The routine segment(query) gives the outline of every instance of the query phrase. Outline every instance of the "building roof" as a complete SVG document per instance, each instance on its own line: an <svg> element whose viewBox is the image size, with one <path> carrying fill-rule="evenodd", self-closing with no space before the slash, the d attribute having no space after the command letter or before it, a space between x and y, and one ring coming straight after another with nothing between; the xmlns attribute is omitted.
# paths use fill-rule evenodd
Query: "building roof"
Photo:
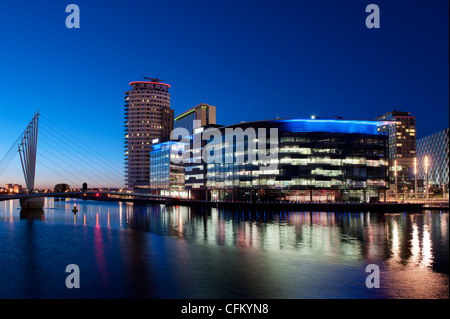
<svg viewBox="0 0 450 319"><path fill-rule="evenodd" d="M320 119L274 119L270 120L266 120L235 123L237 124L225 125L217 128L223 131L228 128L232 129L240 127L244 129L254 127L255 129L260 128L270 128L271 124L275 127L279 128L283 131L288 132L317 132L350 133L355 133L377 135L381 134L386 135L386 132L378 130L378 127L394 123L396 122L391 121L356 120Z"/></svg>
<svg viewBox="0 0 450 319"><path fill-rule="evenodd" d="M376 118L378 120L383 120L388 117L406 116L410 116L411 112L407 112L403 111L394 110L387 113Z"/></svg>
<svg viewBox="0 0 450 319"><path fill-rule="evenodd" d="M188 115L192 113L196 110L202 107L204 108L215 107L210 105L209 105L205 103L201 103L187 110L179 115L175 117L175 120L177 120Z"/></svg>
<svg viewBox="0 0 450 319"><path fill-rule="evenodd" d="M130 82L129 85L140 84L155 84L167 86L170 88L171 86L168 84L160 82L144 81L132 81L134 82Z"/></svg>

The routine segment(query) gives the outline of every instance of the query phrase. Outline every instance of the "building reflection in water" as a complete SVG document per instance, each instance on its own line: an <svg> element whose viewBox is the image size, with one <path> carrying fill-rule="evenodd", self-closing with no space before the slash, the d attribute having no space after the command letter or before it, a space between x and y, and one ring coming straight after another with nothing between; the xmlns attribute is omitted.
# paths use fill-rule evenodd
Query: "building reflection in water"
<svg viewBox="0 0 450 319"><path fill-rule="evenodd" d="M351 260L355 258L364 258L370 262L385 261L390 267L411 267L434 268L434 259L443 257L435 254L448 249L448 214L433 213L405 214L351 213L305 212L269 212L227 211L214 208L209 209L181 207L141 206L126 204L127 226L134 228L187 240L206 242L210 244L262 249L292 249L307 254L319 254Z"/></svg>
<svg viewBox="0 0 450 319"><path fill-rule="evenodd" d="M386 262L390 268L395 268L397 272L390 272L388 267L384 272L384 283L387 288L388 297L415 298L441 298L445 292L448 299L448 276L449 272L448 239L448 214L432 213L427 212L418 214L404 215L391 215L391 222L386 224L392 240L388 241L388 256Z"/></svg>
<svg viewBox="0 0 450 319"><path fill-rule="evenodd" d="M331 262L335 260L341 264L350 265L355 262L374 263L380 265L383 274L382 283L387 288L385 292L387 298L423 298L448 296L448 213L430 212L410 214L295 212L268 212L228 211L216 209L195 209L183 207L167 207L153 208L136 207L127 213L127 222L132 227L140 227L152 233L171 236L193 242L203 242L214 245L235 247L239 249L251 249L267 251L285 251L287 255L294 253L303 258L310 256Z"/></svg>
<svg viewBox="0 0 450 319"><path fill-rule="evenodd" d="M106 206L100 202L94 207L90 201L86 206L84 201L77 201L78 214L72 214L74 201L53 202L49 200L44 211L32 213L21 211L20 218L36 219L57 222L59 218L69 222L73 225L94 226L100 230L104 228L129 228L191 241L203 242L214 245L269 250L292 250L306 254L321 255L348 261L364 259L369 263L383 261L390 267L430 269L437 272L448 273L448 244L449 238L448 213L429 212L413 214L348 213L310 212L231 211L212 208L193 208L177 206L151 205L137 205L130 203L111 203ZM6 201L1 204L0 218L6 221L13 221L15 207L12 201ZM56 213L59 205L64 214Z"/></svg>
<svg viewBox="0 0 450 319"><path fill-rule="evenodd" d="M449 254L449 232L448 213L428 212L405 214L307 212L233 211L211 208L193 208L177 206L151 205L138 205L130 203L107 203L86 201L54 202L50 201L38 219L51 223L66 223L92 232L95 264L102 282L107 289L113 263L108 260L114 251L119 251L124 268L129 270L126 276L136 295L143 297L161 297L161 289L177 286L181 291L194 284L199 274L194 271L195 267L222 265L244 269L233 275L241 286L260 285L258 277L264 274L265 284L276 288L296 271L296 276L308 276L313 273L304 273L303 267L313 272L313 265L337 265L349 268L357 266L362 269L363 279L365 265L372 263L380 265L381 273L382 296L388 298L448 298ZM16 207L10 202L0 203L0 220L7 222L17 221ZM220 271L212 269L210 273L200 273L210 285L211 295L222 288ZM192 246L200 245L208 251L194 252ZM112 232L117 230L133 230L118 232L118 238L113 238ZM326 283L330 275L325 273L321 280ZM77 214L72 213L74 202L79 210ZM31 220L29 215L21 213L20 218ZM167 237L174 239L176 244L169 244ZM281 266L283 259L288 260L290 264ZM261 293L258 297L272 297Z"/></svg>
<svg viewBox="0 0 450 319"><path fill-rule="evenodd" d="M448 250L448 213L389 214L367 213L288 212L244 211L230 211L213 208L192 208L176 206L168 207L161 205L135 205L131 203L119 203L114 206L98 208L95 213L90 205L87 209L81 201L78 205L80 211L75 215L71 214L72 203L64 203L65 213L76 226L78 220L82 225L111 228L131 228L192 241L200 241L218 245L265 249L295 249L307 254L321 254L343 258L363 258L369 261L385 260L392 267L398 266L405 267L409 266L434 267L435 254ZM13 208L10 202L4 202L2 212L4 221L13 219ZM47 211L39 218L55 218L54 212Z"/></svg>

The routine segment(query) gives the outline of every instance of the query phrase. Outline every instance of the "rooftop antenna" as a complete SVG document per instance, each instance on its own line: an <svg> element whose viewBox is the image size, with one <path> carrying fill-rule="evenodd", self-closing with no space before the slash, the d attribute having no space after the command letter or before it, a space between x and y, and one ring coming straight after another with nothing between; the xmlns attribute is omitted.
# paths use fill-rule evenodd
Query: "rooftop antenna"
<svg viewBox="0 0 450 319"><path fill-rule="evenodd" d="M146 77L144 76L143 78L151 81L152 82L161 82L164 81L158 78L152 78Z"/></svg>

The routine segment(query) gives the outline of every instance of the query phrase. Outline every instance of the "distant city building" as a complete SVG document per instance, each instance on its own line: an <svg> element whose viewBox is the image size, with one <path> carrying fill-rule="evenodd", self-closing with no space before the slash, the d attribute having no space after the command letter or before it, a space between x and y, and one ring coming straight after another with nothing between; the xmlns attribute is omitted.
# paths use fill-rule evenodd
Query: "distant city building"
<svg viewBox="0 0 450 319"><path fill-rule="evenodd" d="M376 120L385 121L393 121L396 123L384 125L379 127L380 132L385 132L389 134L389 153L388 155L390 168L389 171L391 189L395 189L395 176L394 171L396 166L397 172L397 184L399 194L405 191L410 192L414 190L414 160L416 157L416 121L414 116L410 116L410 112L397 111L395 110L377 118Z"/></svg>
<svg viewBox="0 0 450 319"><path fill-rule="evenodd" d="M9 193L13 193L18 194L23 192L23 188L22 185L16 184L6 184L5 189L5 191Z"/></svg>
<svg viewBox="0 0 450 319"><path fill-rule="evenodd" d="M83 192L87 191L87 187L88 187L87 183L83 183L82 186L82 190Z"/></svg>
<svg viewBox="0 0 450 319"><path fill-rule="evenodd" d="M429 185L449 185L449 128L417 140L418 178L426 181L425 158L427 156L429 165L428 170L428 177Z"/></svg>
<svg viewBox="0 0 450 319"><path fill-rule="evenodd" d="M176 117L174 127L177 128L179 127L184 128L188 131L190 135L194 134L194 129L202 127L211 124L216 124L216 107L206 104L200 104L184 112Z"/></svg>
<svg viewBox="0 0 450 319"><path fill-rule="evenodd" d="M21 193L23 192L23 188L22 185L16 184L14 184L13 191L15 193Z"/></svg>
<svg viewBox="0 0 450 319"><path fill-rule="evenodd" d="M54 192L58 193L63 192L69 191L70 189L70 185L69 185L65 183L59 183L61 184L56 184L54 187Z"/></svg>
<svg viewBox="0 0 450 319"><path fill-rule="evenodd" d="M170 107L170 95L169 91L170 85L163 83L158 79L149 79L149 81L138 81L130 82L132 89L125 93L125 183L128 189L143 188L149 188L150 158L149 156L150 146L153 140L157 139L161 140L169 140L174 124L174 112Z"/></svg>
<svg viewBox="0 0 450 319"><path fill-rule="evenodd" d="M23 188L22 185L16 184L6 184L5 191L9 193L17 193L15 194L21 193L23 192Z"/></svg>

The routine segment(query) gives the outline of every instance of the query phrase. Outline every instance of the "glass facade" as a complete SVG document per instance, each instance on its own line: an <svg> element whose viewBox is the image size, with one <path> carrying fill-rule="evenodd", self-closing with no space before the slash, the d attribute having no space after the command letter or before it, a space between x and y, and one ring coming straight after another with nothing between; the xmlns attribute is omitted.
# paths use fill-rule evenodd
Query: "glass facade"
<svg viewBox="0 0 450 319"><path fill-rule="evenodd" d="M204 127L191 137L191 145L175 141L170 141L153 145L150 154L150 189L163 191L170 190L188 190L190 197L196 199L261 201L268 200L316 201L377 201L386 199L386 190L389 186L388 135L377 128L387 123L380 121L310 120L296 120L275 120L241 123L228 126L215 126Z"/></svg>
<svg viewBox="0 0 450 319"><path fill-rule="evenodd" d="M237 139L233 141L233 153L226 153L225 149L227 142L223 133L222 145L216 150L224 154L224 161L217 163L213 162L206 165L206 189L213 191L217 199L243 199L260 200L267 198L311 200L317 199L324 200L379 200L381 190L386 190L388 183L388 136L378 131L375 122L328 120L324 121L296 120L279 120L275 121L254 122L236 125L243 129L250 128L264 128L268 133L270 128L278 128L278 158L265 161L249 157L248 140L240 139L244 144L244 163L237 163L236 157L240 148ZM276 164L276 169L263 170L260 168L270 164ZM270 133L264 148L269 151ZM234 159L227 161L227 156ZM220 130L225 131L225 127Z"/></svg>
<svg viewBox="0 0 450 319"><path fill-rule="evenodd" d="M197 118L196 112L194 111L192 111L192 112L186 115L181 118L177 119L175 122L174 128L183 128L187 129L190 134L193 134L194 128L194 122Z"/></svg>
<svg viewBox="0 0 450 319"><path fill-rule="evenodd" d="M197 128L216 123L216 107L206 104L199 104L193 108L179 115L175 119L174 128L183 128L187 130L190 135L194 134L194 130Z"/></svg>
<svg viewBox="0 0 450 319"><path fill-rule="evenodd" d="M152 145L150 153L150 189L155 191L168 190L178 190L176 191L184 190L184 167L182 163L180 163L181 159L182 144L177 142L169 141L160 144Z"/></svg>
<svg viewBox="0 0 450 319"><path fill-rule="evenodd" d="M202 134L205 130L214 128L218 128L223 127L220 125L212 124L208 124L197 130L197 133L192 135L192 140L191 147L185 150L186 156L186 160L184 164L185 168L185 188L191 191L191 195L196 198L198 197L203 198L205 195L204 191L206 186L206 162L202 160L202 155L203 149L207 141L202 139ZM198 141L199 147L194 147L193 145L194 141Z"/></svg>
<svg viewBox="0 0 450 319"><path fill-rule="evenodd" d="M448 185L449 181L449 129L444 130L417 140L418 170L418 178L426 181L425 157L428 156L429 165L428 170L428 179L430 185Z"/></svg>

